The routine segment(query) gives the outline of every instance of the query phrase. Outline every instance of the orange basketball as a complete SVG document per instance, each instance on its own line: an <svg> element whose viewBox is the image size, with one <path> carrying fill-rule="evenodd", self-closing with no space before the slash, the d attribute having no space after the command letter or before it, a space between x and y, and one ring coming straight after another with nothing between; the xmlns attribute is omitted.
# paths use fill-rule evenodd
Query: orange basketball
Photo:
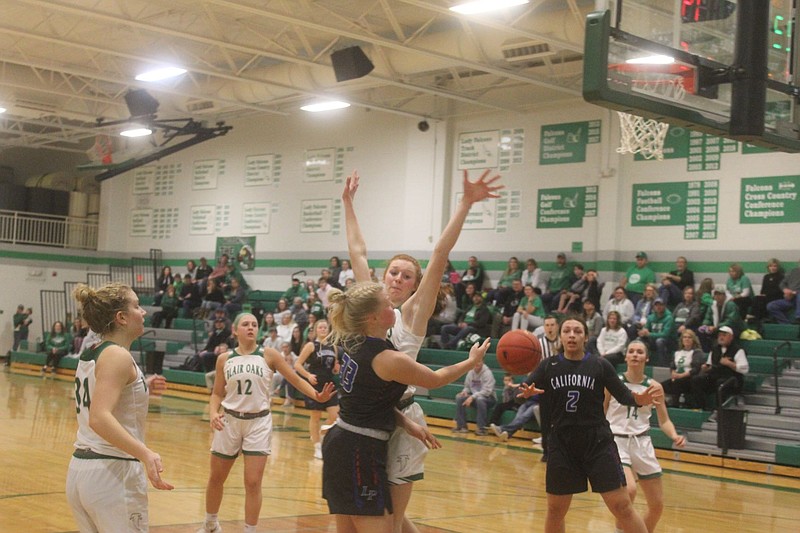
<svg viewBox="0 0 800 533"><path fill-rule="evenodd" d="M526 374L535 369L542 359L542 352L540 343L537 337L528 331L519 329L510 331L503 335L499 341L496 351L496 355L499 363L503 369L513 374L518 375Z"/></svg>

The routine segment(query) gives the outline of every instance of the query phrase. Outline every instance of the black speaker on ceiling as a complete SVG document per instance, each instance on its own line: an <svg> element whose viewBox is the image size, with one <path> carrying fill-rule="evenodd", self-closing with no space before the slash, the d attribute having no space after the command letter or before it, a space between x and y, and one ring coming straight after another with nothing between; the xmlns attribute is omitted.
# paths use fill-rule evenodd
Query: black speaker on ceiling
<svg viewBox="0 0 800 533"><path fill-rule="evenodd" d="M339 82L360 78L367 75L374 69L374 65L359 46L354 46L336 51L331 54L331 59L336 79Z"/></svg>
<svg viewBox="0 0 800 533"><path fill-rule="evenodd" d="M139 117L155 115L159 106L159 102L144 89L134 89L127 92L124 97L131 117Z"/></svg>

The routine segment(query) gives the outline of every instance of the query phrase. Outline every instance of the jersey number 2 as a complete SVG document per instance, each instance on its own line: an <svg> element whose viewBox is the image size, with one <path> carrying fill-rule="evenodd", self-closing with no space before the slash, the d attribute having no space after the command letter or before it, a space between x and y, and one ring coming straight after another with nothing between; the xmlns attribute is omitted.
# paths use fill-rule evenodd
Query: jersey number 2
<svg viewBox="0 0 800 533"><path fill-rule="evenodd" d="M84 378L83 383L83 391L81 391L81 383L80 379L76 377L75 382L76 413L80 413L82 407L89 409L91 401L89 389L88 384L88 378Z"/></svg>
<svg viewBox="0 0 800 533"><path fill-rule="evenodd" d="M580 398L580 391L570 390L572 391L567 391L567 400L565 408L567 412L577 412L577 404Z"/></svg>

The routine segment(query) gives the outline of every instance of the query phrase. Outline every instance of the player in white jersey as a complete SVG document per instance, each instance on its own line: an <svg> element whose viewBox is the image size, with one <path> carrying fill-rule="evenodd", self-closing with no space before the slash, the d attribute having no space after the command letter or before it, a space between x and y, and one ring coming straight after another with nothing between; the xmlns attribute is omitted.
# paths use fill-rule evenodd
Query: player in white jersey
<svg viewBox="0 0 800 533"><path fill-rule="evenodd" d="M206 491L206 520L199 532L222 532L218 520L218 512L222 501L224 484L237 456L241 453L244 457L245 515L245 532L255 532L262 503L261 486L267 459L271 452L271 442L272 420L270 410L270 388L272 372L280 372L286 380L302 392L320 402L326 402L335 391L332 382L319 392L295 373L293 369L276 350L269 348L261 349L257 344L258 322L252 314L241 314L234 320L233 333L238 341L238 347L234 350L219 356L216 363L216 377L209 405L211 427L214 431L211 452L210 474Z"/></svg>
<svg viewBox="0 0 800 533"><path fill-rule="evenodd" d="M73 456L67 474L66 495L81 533L102 531L135 532L148 532L147 478L156 489L171 490L173 486L162 480L160 474L163 470L160 456L144 444L144 424L148 408L148 393L159 394L165 389L165 379L158 375L146 380L129 351L132 342L143 333L145 311L141 308L137 297L130 287L119 284L110 284L95 290L81 284L72 293L80 305L83 317L103 341L82 352L76 371L75 394L78 429Z"/></svg>
<svg viewBox="0 0 800 533"><path fill-rule="evenodd" d="M663 511L663 491L661 477L662 471L656 457L649 433L653 405L646 405L638 408L621 405L606 390L605 405L607 418L615 439L626 478L627 488L632 502L635 498L638 480L647 501L647 511L643 518L649 533L654 531ZM621 381L633 392L641 393L649 387L661 384L645 376L645 364L649 360L647 345L640 340L634 340L628 346L625 358L627 365L626 373L620 374ZM660 428L673 442L676 447L683 447L686 441L685 437L678 434L669 417L667 408L663 402L655 406ZM616 531L622 531L618 523Z"/></svg>
<svg viewBox="0 0 800 533"><path fill-rule="evenodd" d="M393 345L416 361L420 347L426 333L428 321L435 311L442 277L448 262L448 256L456 242L471 206L486 199L499 197L495 192L503 186L493 185L499 176L487 179L489 173L487 169L476 182L470 182L466 170L463 176L463 194L451 218L436 244L424 275L417 260L405 254L399 254L389 260L383 280L387 296L396 309L396 321L388 336ZM412 522L405 517L405 510L410 499L414 481L423 479L426 446L439 447L438 442L427 429L421 407L414 402L414 387L409 387L398 405L404 415L424 427L428 436L424 444L400 428L395 430L389 442L387 471L394 510L394 532L413 533L418 531ZM359 185L359 175L355 172L347 180L342 196L343 201L350 258L356 281L371 281L365 243L354 208L353 200Z"/></svg>

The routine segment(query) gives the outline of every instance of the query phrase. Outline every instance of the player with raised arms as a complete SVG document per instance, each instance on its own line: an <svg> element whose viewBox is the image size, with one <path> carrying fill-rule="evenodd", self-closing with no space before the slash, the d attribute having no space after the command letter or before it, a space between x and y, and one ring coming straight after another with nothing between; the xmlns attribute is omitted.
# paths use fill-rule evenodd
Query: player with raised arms
<svg viewBox="0 0 800 533"><path fill-rule="evenodd" d="M520 396L527 398L536 394L543 394L547 399L549 427L547 449L548 460L546 474L547 508L544 533L565 533L566 516L574 494L587 491L587 479L591 484L593 491L601 494L606 505L626 533L648 533L645 523L634 509L627 491L625 477L613 435L603 409L606 388L622 405L638 407L659 401L664 395L660 387L650 386L641 393L632 393L621 381L612 365L606 360L586 351L588 327L581 318L567 318L560 325L560 336L563 353L543 360L532 374L520 386Z"/></svg>
<svg viewBox="0 0 800 533"><path fill-rule="evenodd" d="M488 178L490 171L486 170L476 182L469 181L467 171L463 172L463 194L451 218L436 244L424 275L417 260L407 254L398 254L390 259L383 278L386 294L395 309L396 319L388 337L396 349L405 353L416 361L421 344L426 334L427 324L435 309L441 280L447 264L449 254L455 244L472 205L489 198L498 198L496 192L504 186L494 184L500 176ZM388 476L394 509L395 533L416 533L418 528L404 515L411 496L414 481L421 480L424 474L424 459L428 449L423 443L398 428L393 434L389 444ZM359 187L359 176L355 171L347 180L342 194L350 259L357 282L370 280L366 246L352 202ZM423 410L414 401L414 387L409 387L397 405L407 417L426 428Z"/></svg>

